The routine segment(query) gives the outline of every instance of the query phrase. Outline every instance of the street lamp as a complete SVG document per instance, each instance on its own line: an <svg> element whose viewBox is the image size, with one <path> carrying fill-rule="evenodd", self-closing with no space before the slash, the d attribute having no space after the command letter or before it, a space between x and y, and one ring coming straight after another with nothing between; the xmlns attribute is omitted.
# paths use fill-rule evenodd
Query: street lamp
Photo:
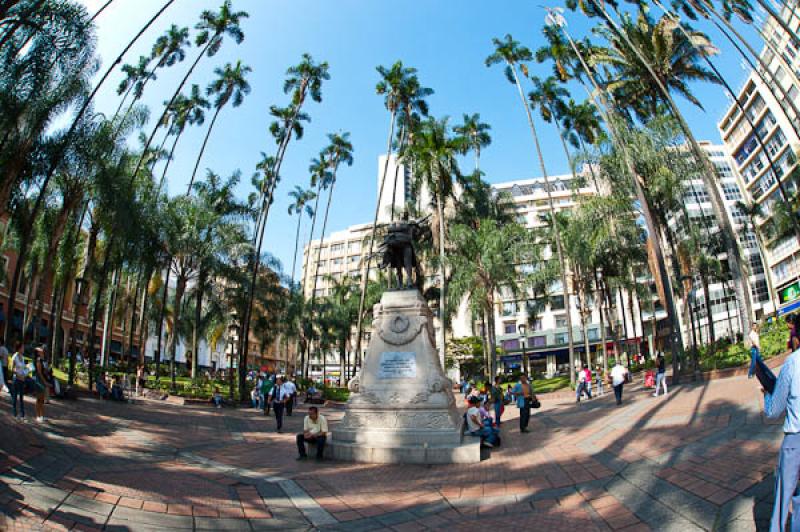
<svg viewBox="0 0 800 532"><path fill-rule="evenodd" d="M238 332L239 328L236 323L231 323L229 326L229 338L231 343L230 348L230 361L228 369L229 391L229 399L233 401L233 389L234 385L233 368L233 363L234 359L236 342L238 339Z"/></svg>
<svg viewBox="0 0 800 532"><path fill-rule="evenodd" d="M526 335L525 337L526 330L526 324L518 324L518 331L520 338L520 343L522 351L522 358L523 370L530 379L529 362L526 353L525 349L526 345Z"/></svg>

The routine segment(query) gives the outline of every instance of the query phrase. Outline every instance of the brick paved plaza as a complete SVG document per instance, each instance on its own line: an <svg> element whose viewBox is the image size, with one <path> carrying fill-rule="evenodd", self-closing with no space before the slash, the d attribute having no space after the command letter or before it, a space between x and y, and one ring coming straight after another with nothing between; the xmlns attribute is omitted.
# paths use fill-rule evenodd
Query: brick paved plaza
<svg viewBox="0 0 800 532"><path fill-rule="evenodd" d="M638 386L628 387L623 407L613 406L613 394L576 406L567 395L548 398L533 417L529 434L519 434L515 418L503 426L503 446L480 464L464 466L397 466L295 461L294 432L301 427L305 407L298 408L281 435L274 431L274 419L253 411L181 406L145 401L127 406L89 399L48 405L48 424L19 424L12 419L6 393L0 415L0 516L0 530L76 529L135 530L164 529L228 530L292 529L395 530L506 528L536 530L765 530L772 503L772 474L781 437L780 422L767 422L760 413L762 398L754 381L736 377L673 388L667 397L654 398ZM335 427L342 413L329 407L323 411ZM508 408L507 417L516 418L516 408Z"/></svg>

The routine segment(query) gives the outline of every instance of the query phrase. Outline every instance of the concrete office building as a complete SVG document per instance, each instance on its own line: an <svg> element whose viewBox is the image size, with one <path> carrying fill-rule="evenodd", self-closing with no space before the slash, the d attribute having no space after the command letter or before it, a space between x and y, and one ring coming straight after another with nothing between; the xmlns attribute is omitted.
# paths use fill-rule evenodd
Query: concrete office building
<svg viewBox="0 0 800 532"><path fill-rule="evenodd" d="M722 140L733 159L734 168L741 176L743 183L743 194L746 201L760 204L767 219L773 214L775 203L783 201L778 184L782 183L785 192L791 197L797 190L796 178L792 178L798 168L797 151L800 146L800 138L795 130L800 122L788 103L792 101L800 109L800 56L788 35L771 19L762 27L769 44L764 46L760 56L770 72L751 72L736 95L745 115L736 103L732 103L718 124ZM770 296L776 300L777 312L781 314L800 308L800 290L796 290L800 273L800 246L794 235L769 244L766 253L766 273L770 275L775 292ZM800 23L796 17L790 17L785 6L782 12L796 31ZM774 163L775 169L770 168L767 152ZM763 309L770 313L773 309L769 304ZM782 90L772 80L773 74Z"/></svg>

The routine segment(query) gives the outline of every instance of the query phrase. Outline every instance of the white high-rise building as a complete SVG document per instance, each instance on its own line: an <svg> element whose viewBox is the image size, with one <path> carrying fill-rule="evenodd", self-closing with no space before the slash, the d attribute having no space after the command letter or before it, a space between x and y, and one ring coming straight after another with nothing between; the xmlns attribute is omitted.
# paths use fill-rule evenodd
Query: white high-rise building
<svg viewBox="0 0 800 532"><path fill-rule="evenodd" d="M762 225L773 215L775 203L784 201L779 186L779 180L788 196L796 194L797 184L791 177L798 168L797 153L800 148L800 138L795 128L800 129L800 120L790 103L800 110L800 53L784 30L770 18L762 29L768 41L761 53L761 59L770 71L750 72L737 95L739 105L732 103L718 124L722 139L734 162L734 169L742 176L744 201L759 203L766 218L761 220ZM770 276L775 293L769 295L775 300L779 315L800 308L800 282L800 246L796 236L791 235L779 241L770 242L766 251L766 273ZM789 16L789 12L785 6L781 12L789 20L789 24L796 32L800 24L797 18ZM770 168L770 158L775 168ZM779 81L772 82L772 76ZM764 310L772 310L768 305Z"/></svg>

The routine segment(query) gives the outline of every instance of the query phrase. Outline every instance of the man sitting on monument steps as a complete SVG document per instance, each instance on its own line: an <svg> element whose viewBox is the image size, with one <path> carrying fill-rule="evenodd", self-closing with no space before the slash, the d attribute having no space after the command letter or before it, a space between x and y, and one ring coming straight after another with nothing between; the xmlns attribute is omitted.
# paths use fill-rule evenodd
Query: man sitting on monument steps
<svg viewBox="0 0 800 532"><path fill-rule="evenodd" d="M328 432L328 426L325 417L319 414L317 407L313 406L309 408L309 413L304 419L303 433L296 436L296 441L299 455L297 459L302 460L307 458L305 446L305 442L316 443L316 460L322 460Z"/></svg>

